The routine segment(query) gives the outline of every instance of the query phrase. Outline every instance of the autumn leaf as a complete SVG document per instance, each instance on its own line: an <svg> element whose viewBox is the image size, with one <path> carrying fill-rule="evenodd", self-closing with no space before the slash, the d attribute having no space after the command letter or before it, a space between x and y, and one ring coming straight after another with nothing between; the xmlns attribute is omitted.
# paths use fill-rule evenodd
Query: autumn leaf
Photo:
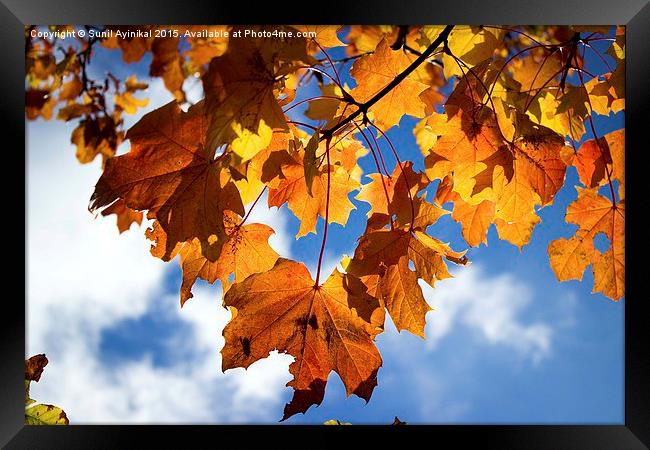
<svg viewBox="0 0 650 450"><path fill-rule="evenodd" d="M584 85L589 97L589 103L593 111L597 114L608 116L611 112L616 113L623 110L625 106L625 98L619 98L619 92L624 89L614 83L620 83L622 77L617 72L604 74L602 77L595 77L588 81Z"/></svg>
<svg viewBox="0 0 650 450"><path fill-rule="evenodd" d="M409 205L419 191L421 191L428 184L428 180L424 174L413 171L413 165L410 161L403 164L397 164L389 178L380 173L375 173L368 175L372 182L362 185L359 193L355 198L364 201L370 204L371 208L368 214L369 217L375 214L391 215L396 214L407 215L404 210L408 209L408 213L410 213Z"/></svg>
<svg viewBox="0 0 650 450"><path fill-rule="evenodd" d="M224 229L222 221L223 211L228 210L243 215L243 206L237 190L228 172L215 157L215 149L210 150L202 139L207 128L202 102L190 108L187 113L183 112L175 101L146 115L130 129L126 136L131 142L131 152L109 160L91 198L90 210L97 210L121 198L127 207L134 210L148 210L147 218L157 220L167 237L163 259L170 259L174 245L196 237L205 244L211 236L223 237Z"/></svg>
<svg viewBox="0 0 650 450"><path fill-rule="evenodd" d="M417 284L418 274L409 268L409 260L407 256L402 256L396 264L388 267L381 281L381 298L398 330L406 329L424 338L425 314L432 309L425 300L421 289L416 288Z"/></svg>
<svg viewBox="0 0 650 450"><path fill-rule="evenodd" d="M587 113L584 104L580 102L579 98L575 105L568 101L564 101L563 111L560 111L561 100L564 100L564 95L558 99L556 92L547 92L539 94L537 99L531 106L529 114L536 122L553 130L563 136L568 136L575 140L581 139L585 132L584 118Z"/></svg>
<svg viewBox="0 0 650 450"><path fill-rule="evenodd" d="M550 205L556 193L564 183L566 166L562 158L564 143L563 139L550 129L532 124L526 116L518 116L522 119L519 123L519 136L510 148L514 157L512 175L508 176L503 169L493 173L493 189L496 208L494 221L500 237L521 248L529 241L534 227L540 220L535 211L536 205Z"/></svg>
<svg viewBox="0 0 650 450"><path fill-rule="evenodd" d="M116 95L115 100L115 104L120 106L126 113L130 114L134 114L137 110L137 108L142 108L147 106L149 101L148 99L139 99L133 96L133 94L129 92L123 93L125 94Z"/></svg>
<svg viewBox="0 0 650 450"><path fill-rule="evenodd" d="M306 41L299 39L282 40L272 37L256 39L236 39L231 41L225 54L213 59L203 79L207 111L210 116L210 122L207 132L207 143L214 148L224 145L230 145L234 153L243 161L250 159L258 152L269 145L273 133L279 130L288 130L285 117L275 96L274 90L279 87L278 79L296 70L302 63L312 61L306 52Z"/></svg>
<svg viewBox="0 0 650 450"><path fill-rule="evenodd" d="M583 273L587 266L591 263L594 276L594 292L600 292L614 300L619 300L624 294L625 277L624 273L625 241L624 225L625 213L624 199L616 204L599 194L593 189L586 189L578 188L578 199L568 207L566 215L567 223L577 224L579 227L574 236L568 239L562 238L551 242L548 248L551 267L559 280L564 281L574 279L581 280ZM609 242L609 248L603 252L594 247L594 239L602 233Z"/></svg>
<svg viewBox="0 0 650 450"><path fill-rule="evenodd" d="M402 51L392 50L384 38L377 46L373 54L361 57L353 65L350 72L357 82L357 85L350 93L356 100L363 103L371 98L393 81L395 77L411 64L411 60ZM398 124L402 116L406 114L416 117L423 117L425 105L419 97L421 93L430 86L425 81L418 73L414 72L401 82L388 94L375 103L370 109L374 116L374 120L381 128L386 129Z"/></svg>
<svg viewBox="0 0 650 450"><path fill-rule="evenodd" d="M25 425L68 425L69 421L64 411L60 408L53 405L38 404L26 408L25 413Z"/></svg>
<svg viewBox="0 0 650 450"><path fill-rule="evenodd" d="M318 53L323 48L330 48L343 46L345 45L338 37L337 32L342 26L322 25L295 25L292 27L304 33L315 33L315 37L309 38L307 45L307 49L309 53Z"/></svg>
<svg viewBox="0 0 650 450"><path fill-rule="evenodd" d="M330 179L330 207L328 221L345 225L354 206L348 198L348 194L359 187L359 183L342 167L322 165L314 176L312 184L312 196L307 190L303 158L303 154L295 153L288 164L281 165L284 178L280 180L276 187L270 189L268 196L268 205L280 207L286 202L289 208L300 221L300 227L296 237L300 237L315 231L318 216L325 218L327 198L326 199L328 172Z"/></svg>
<svg viewBox="0 0 650 450"><path fill-rule="evenodd" d="M48 120L52 118L54 108L57 102L56 97L50 95L49 90L39 89L27 90L25 97L26 113L28 120L34 120L39 117L43 117L43 119Z"/></svg>
<svg viewBox="0 0 650 450"><path fill-rule="evenodd" d="M287 384L294 389L294 397L285 407L283 420L299 412L304 413L312 404L321 404L329 372L334 371L341 377L348 395L354 394L368 401L377 382L377 374L382 362L373 338L379 331L370 325L371 316L379 308L379 304L365 292L365 288L358 280L335 271L322 285L316 286L304 264L280 258L270 271L250 276L242 282L234 284L224 296L224 306L235 307L237 312L224 330L225 345L222 351L224 370L236 367L246 368L256 361L266 357L273 349L290 354L295 359L289 369L293 379Z"/></svg>
<svg viewBox="0 0 650 450"><path fill-rule="evenodd" d="M427 201L423 195L418 197L414 197L412 203L413 207L412 210L407 202L397 209L395 225L402 228L410 228L414 230L419 230L424 231L427 227L436 223L440 218L449 212L440 207Z"/></svg>
<svg viewBox="0 0 650 450"><path fill-rule="evenodd" d="M269 246L268 239L274 232L272 228L266 225L257 223L241 225L241 219L229 213L225 219L225 233L227 237L224 242L220 244L217 251L211 250L205 251L199 240L195 239L184 245L180 252L180 263L183 273L183 280L181 288L181 307L188 299L193 297L191 289L198 277L210 283L220 280L225 292L231 283L229 276L234 273L233 282L238 283L254 273L265 272L271 269L278 258L278 254Z"/></svg>
<svg viewBox="0 0 650 450"><path fill-rule="evenodd" d="M506 177L511 178L513 174L513 156L499 134L498 127L494 113L489 108L484 108L474 115L462 111L450 118L445 127L445 134L436 141L425 161L426 172L429 179L442 179L449 174L453 173L454 179L454 191L458 193L463 200L475 203L491 197L494 172L496 167L501 167Z"/></svg>
<svg viewBox="0 0 650 450"><path fill-rule="evenodd" d="M142 223L143 213L140 211L136 211L131 209L126 206L123 200L118 200L101 212L102 216L106 216L114 214L117 218L117 226L120 234L128 230L134 222L138 225Z"/></svg>
<svg viewBox="0 0 650 450"><path fill-rule="evenodd" d="M349 135L341 138L338 138L336 142L327 142L327 140L321 140L317 151L316 152L320 160L326 161L327 148L329 144L329 151L330 165L342 168L354 180L359 183L363 174L363 171L358 163L360 159L368 153L368 149L361 144L356 138Z"/></svg>
<svg viewBox="0 0 650 450"><path fill-rule="evenodd" d="M448 201L452 201L454 205L452 215L453 219L461 224L462 234L466 242L472 247L476 247L483 243L487 244L487 233L490 226L493 222L495 218L495 203L489 200L484 200L475 205L465 202L457 193L452 191L450 186L448 191L444 198L437 199L443 203ZM442 182L437 189L439 194L445 187ZM449 179L449 176L444 179Z"/></svg>
<svg viewBox="0 0 650 450"><path fill-rule="evenodd" d="M563 63L561 59L562 54L560 50L549 51L542 48L530 52L524 57L515 61L509 68L514 80L518 82L521 86L521 90L533 94L549 85L549 80L559 76L561 72Z"/></svg>
<svg viewBox="0 0 650 450"><path fill-rule="evenodd" d="M427 156L439 137L445 133L448 118L446 114L434 113L423 119L414 127L413 132L417 143L423 156Z"/></svg>
<svg viewBox="0 0 650 450"><path fill-rule="evenodd" d="M38 354L25 361L25 379L28 381L39 381L45 367L49 362L45 354Z"/></svg>
<svg viewBox="0 0 650 450"><path fill-rule="evenodd" d="M30 398L30 386L32 381L38 382L40 379L45 367L49 362L45 354L38 354L25 361L25 425L68 425L69 421L65 412L60 408L56 406L46 404L42 404Z"/></svg>
<svg viewBox="0 0 650 450"><path fill-rule="evenodd" d="M577 169L580 180L586 187L591 188L607 184L611 180L616 180L620 183L619 196L624 199L625 167L624 149L625 135L624 130L617 130L598 139L592 139L585 142L581 145L573 160L573 164Z"/></svg>
<svg viewBox="0 0 650 450"><path fill-rule="evenodd" d="M367 230L360 240L353 258L344 267L347 272L360 278L366 285L370 293L382 301L389 313L398 331L404 329L424 338L425 315L431 309L425 300L417 280L421 278L432 286L438 280L450 277L444 259L460 264L466 264L467 260L462 253L455 252L446 244L419 231L412 233L398 229L392 230L380 229L378 230ZM409 269L409 260L413 261L415 272Z"/></svg>
<svg viewBox="0 0 650 450"><path fill-rule="evenodd" d="M288 149L298 147L297 139L292 132L286 132L280 131L274 133L268 146L259 152L250 160L244 164L245 170L245 177L234 181L239 191L244 205L254 201L265 187L273 187L278 185L280 178L284 178L282 171L282 166L294 162Z"/></svg>
<svg viewBox="0 0 650 450"><path fill-rule="evenodd" d="M459 59L471 67L492 56L499 44L499 42L493 33L485 28L481 27L458 26L453 29L449 36L448 45L450 52ZM467 68L458 63L451 55L444 54L442 59L444 68L445 77L449 79L453 75L462 76L467 72Z"/></svg>
<svg viewBox="0 0 650 450"><path fill-rule="evenodd" d="M305 116L311 119L326 121L328 127L336 123L334 120L341 111L341 101L343 94L341 88L332 82L331 84L324 84L320 86L321 96L310 101L309 101L307 110L305 112Z"/></svg>
<svg viewBox="0 0 650 450"><path fill-rule="evenodd" d="M534 227L542 221L537 214L531 209L516 220L506 220L497 216L494 220L494 222L499 238L503 240L507 241L521 249L530 241Z"/></svg>
<svg viewBox="0 0 650 450"><path fill-rule="evenodd" d="M116 125L112 118L104 116L105 117L91 118L81 121L79 125L73 130L71 137L71 141L76 147L76 156L78 161L83 164L90 163L99 155L101 155L103 163L115 154L117 148L123 140L123 134L116 129Z"/></svg>
<svg viewBox="0 0 650 450"><path fill-rule="evenodd" d="M149 84L138 81L134 74L125 80L124 84L125 88L123 92L116 94L114 99L115 105L128 114L135 114L138 108L142 108L147 106L150 100L146 98L141 99L134 96L136 92L147 88Z"/></svg>

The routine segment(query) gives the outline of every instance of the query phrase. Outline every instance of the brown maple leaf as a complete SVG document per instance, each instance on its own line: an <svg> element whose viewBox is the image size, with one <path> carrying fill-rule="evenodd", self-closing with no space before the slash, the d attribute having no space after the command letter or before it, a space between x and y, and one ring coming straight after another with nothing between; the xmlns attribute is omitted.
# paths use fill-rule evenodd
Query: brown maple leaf
<svg viewBox="0 0 650 450"><path fill-rule="evenodd" d="M136 211L131 209L126 206L123 200L118 200L101 212L102 216L107 216L113 214L115 214L117 218L117 226L120 234L128 230L133 223L140 225L144 214L140 211Z"/></svg>
<svg viewBox="0 0 650 450"><path fill-rule="evenodd" d="M210 116L207 141L210 147L219 147L223 145L230 145L233 152L244 162L269 145L274 132L281 130L288 131L287 123L274 91L278 88L283 77L294 71L303 64L313 60L306 54L306 41L302 39L281 39L270 37L268 38L248 38L230 40L226 53L213 59L203 79L207 111Z"/></svg>
<svg viewBox="0 0 650 450"><path fill-rule="evenodd" d="M211 236L224 237L223 212L229 210L244 215L241 199L227 168L215 156L215 149L207 148L203 139L207 125L202 101L184 113L174 101L146 115L128 131L127 137L131 142L131 152L108 160L104 171L95 188L91 201L90 209L95 210L111 204L121 198L129 209L148 210L147 218L156 220L160 225L159 231L165 234L165 248L161 253L164 260L170 259L177 244L195 238L206 244Z"/></svg>
<svg viewBox="0 0 650 450"><path fill-rule="evenodd" d="M76 156L78 161L82 164L90 163L100 154L104 164L110 157L114 156L117 148L122 142L124 138L123 132L117 130L116 123L111 117L105 116L99 117L89 117L80 121L79 125L74 129L71 135L71 141L76 147Z"/></svg>
<svg viewBox="0 0 650 450"><path fill-rule="evenodd" d="M345 266L346 271L361 279L367 287L370 294L378 298L387 309L398 331L404 329L424 338L425 315L431 309L424 298L421 288L417 281L419 277L433 286L435 281L450 277L444 259L459 264L467 264L467 259L463 253L455 252L446 244L420 231L411 232L399 229L374 229L369 228L359 242L353 258ZM413 261L415 273L409 267L409 260Z"/></svg>
<svg viewBox="0 0 650 450"><path fill-rule="evenodd" d="M280 258L272 269L266 272L252 275L229 289L224 298L224 305L236 308L236 313L224 330L225 345L222 351L222 365L224 370L236 367L248 367L257 360L267 357L272 350L288 353L295 358L289 369L294 378L287 384L294 389L294 397L285 407L283 420L297 413L304 412L312 405L321 403L329 373L333 370L340 376L349 395L353 393L368 401L377 382L377 374L382 362L373 337L381 330L372 326L372 316L380 309L377 301L365 292L365 286L358 280L334 271L324 284L317 287L304 264Z"/></svg>
<svg viewBox="0 0 650 450"><path fill-rule="evenodd" d="M183 70L183 59L179 51L179 38L155 38L152 44L151 50L153 55L149 73L152 76L162 77L165 86L174 96L178 102L185 102L185 95L182 88L183 83L185 79L185 74Z"/></svg>
<svg viewBox="0 0 650 450"><path fill-rule="evenodd" d="M49 362L45 354L38 354L31 357L25 361L25 380L34 381L39 381L43 371L45 367Z"/></svg>

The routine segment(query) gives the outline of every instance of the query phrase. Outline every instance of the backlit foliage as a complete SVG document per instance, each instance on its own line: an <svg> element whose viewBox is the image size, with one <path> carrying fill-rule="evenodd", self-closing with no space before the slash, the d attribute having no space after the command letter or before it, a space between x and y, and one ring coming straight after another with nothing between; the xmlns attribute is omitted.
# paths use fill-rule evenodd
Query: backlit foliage
<svg viewBox="0 0 650 450"><path fill-rule="evenodd" d="M32 382L38 382L40 379L45 367L49 362L47 358L44 354L39 354L31 357L25 361L25 425L68 425L69 421L65 412L57 406L40 403L30 397L30 387Z"/></svg>
<svg viewBox="0 0 650 450"><path fill-rule="evenodd" d="M559 280L581 279L588 265L593 272L594 290L616 301L624 297L625 210L624 131L600 132L596 118L624 111L625 36L623 27L393 26L287 26L266 28L283 32L311 31L313 37L234 38L237 27L159 27L164 29L213 31L213 37L78 38L75 42L30 37L31 26L26 29L26 118L54 118L77 123L71 137L81 164L101 158L104 168L90 200L90 210L116 216L120 233L146 218L152 221L145 233L154 256L169 261L178 255L183 273L180 304L191 298L195 280L220 281L232 319L224 330L223 369L248 366L277 350L295 357L290 367L294 397L284 410L285 419L322 401L329 372L336 371L348 392L370 400L383 361L373 339L383 331L387 312L397 328L423 337L428 306L418 280L432 285L451 276L447 266L468 264L464 249L456 249L432 235L430 226L447 214L461 226L463 240L472 248L487 242L488 230L494 225L499 238L523 249L540 223L539 210L552 205L571 168L578 173L577 198L566 210L566 223L577 225L573 237L559 237L548 245L549 263ZM316 232L319 220L324 224L315 280L302 262L281 258L267 243L274 230L267 226L248 222L249 215L262 198L276 208L286 204L300 222L296 238ZM159 77L176 100L147 114L125 131L123 117L147 106L146 84L132 76L122 80L108 72L103 80L90 77L89 66L98 46L119 53L126 67L150 55L150 76ZM320 273L329 223L346 224L358 201L370 204L366 228L352 256L346 257L332 274ZM404 115L418 120L412 131L421 157L410 161L386 133L391 127L406 127ZM200 77L205 98L187 108L184 80ZM364 176L359 159L370 160L376 170ZM593 240L605 235L609 248L599 251ZM130 140L130 150L116 157L118 145ZM157 30L152 27L108 27L114 30ZM594 74L587 60L598 61L603 70Z"/></svg>

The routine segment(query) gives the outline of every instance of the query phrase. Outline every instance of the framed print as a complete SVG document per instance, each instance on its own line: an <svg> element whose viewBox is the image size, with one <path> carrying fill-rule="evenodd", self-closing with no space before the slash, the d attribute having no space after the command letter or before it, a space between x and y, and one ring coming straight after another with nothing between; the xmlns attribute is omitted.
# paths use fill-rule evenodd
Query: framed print
<svg viewBox="0 0 650 450"><path fill-rule="evenodd" d="M648 92L647 43L650 8L645 1L535 2L525 7L510 0L456 4L394 3L243 5L208 2L111 2L4 2L2 38L6 50L5 121L18 142L7 155L25 155L11 167L24 166L25 301L4 317L2 443L9 448L114 448L166 444L181 433L202 440L242 444L252 431L270 439L297 436L315 446L360 433L371 443L402 442L413 434L494 448L647 448L650 439L646 307L640 293L643 191L639 184Z"/></svg>

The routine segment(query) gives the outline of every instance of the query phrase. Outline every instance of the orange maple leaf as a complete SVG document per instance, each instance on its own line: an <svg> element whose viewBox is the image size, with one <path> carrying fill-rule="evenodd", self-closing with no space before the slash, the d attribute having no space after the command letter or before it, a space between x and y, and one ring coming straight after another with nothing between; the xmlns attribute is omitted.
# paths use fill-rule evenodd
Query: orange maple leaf
<svg viewBox="0 0 650 450"><path fill-rule="evenodd" d="M136 211L131 209L126 206L123 200L118 200L111 205L103 210L101 214L104 216L115 214L117 218L117 226L120 234L128 230L133 223L140 225L144 214L140 211Z"/></svg>
<svg viewBox="0 0 650 450"><path fill-rule="evenodd" d="M602 137L597 140L593 139L587 141L583 143L573 158L573 164L577 169L580 180L586 187L591 188L608 183L609 179L618 180L620 184L619 193L621 198L624 198L625 167L624 158L624 150L625 134L624 130L617 130Z"/></svg>
<svg viewBox="0 0 650 450"><path fill-rule="evenodd" d="M349 93L357 100L362 103L368 100L384 88L411 64L411 60L403 51L392 50L386 40L382 38L373 54L361 57L353 65L350 72L357 82L357 86ZM414 71L392 90L373 105L370 110L374 115L374 120L381 128L386 129L398 124L401 118L405 114L417 117L423 117L425 112L425 105L419 96L429 85L419 72Z"/></svg>
<svg viewBox="0 0 650 450"><path fill-rule="evenodd" d="M410 209L409 205L413 200L418 192L425 188L429 181L424 174L413 170L413 163L409 161L402 164L397 164L390 177L386 177L381 173L373 173L368 175L372 182L362 185L359 193L355 198L364 201L370 204L371 208L368 214L368 218L374 214L382 214L387 215L398 214L403 209Z"/></svg>
<svg viewBox="0 0 650 450"><path fill-rule="evenodd" d="M447 175L453 173L454 177L454 189L464 200L476 202L490 195L495 168L499 167L503 168L505 176L510 179L513 173L513 156L499 134L498 127L494 113L488 108L483 108L473 114L462 111L450 118L445 126L444 133L434 144L425 160L426 172L429 179L442 179ZM482 192L485 197L479 197Z"/></svg>
<svg viewBox="0 0 650 450"><path fill-rule="evenodd" d="M359 187L359 182L342 167L333 165L322 164L314 176L311 188L312 195L308 192L303 159L304 151L293 153L290 163L282 165L282 171L284 178L279 181L276 186L269 190L268 199L268 205L280 207L287 202L289 208L300 221L300 227L296 237L300 237L315 231L318 216L325 218L327 199L327 179L329 170L330 182L330 194L329 223L334 222L345 225L354 206L348 198L348 194Z"/></svg>
<svg viewBox="0 0 650 450"><path fill-rule="evenodd" d="M128 131L127 137L131 142L132 147L129 153L108 160L104 171L95 188L91 201L90 209L95 210L111 204L121 198L129 209L148 210L147 218L156 220L166 235L166 246L162 256L165 260L171 259L175 245L197 237L204 243L212 236L224 236L223 211L228 210L244 215L243 207L239 193L228 172L215 157L215 149L209 149L203 140L207 125L202 101L193 106L185 114L174 101L146 115Z"/></svg>
<svg viewBox="0 0 650 450"><path fill-rule="evenodd" d="M365 292L365 287L360 281L336 271L321 286L316 286L304 264L280 258L272 269L267 272L252 275L229 289L224 298L224 305L237 309L232 319L224 329L225 345L222 351L222 365L224 370L237 367L246 368L256 361L266 357L273 350L288 353L296 359L289 367L293 378L287 385L294 389L293 399L285 407L283 420L299 412L304 412L312 405L321 403L329 374L332 370L339 374L349 395L353 393L368 401L377 382L377 373L382 363L380 355L374 343L374 336L382 330L371 325L373 314L381 314L378 302Z"/></svg>
<svg viewBox="0 0 650 450"><path fill-rule="evenodd" d="M209 249L205 250L197 238L184 245L180 252L180 263L183 273L183 280L180 292L181 307L189 299L193 297L191 290L197 278L203 279L210 283L214 283L217 279L221 281L224 292L229 288L230 283L242 281L250 275L271 270L279 256L268 244L269 237L274 233L273 229L266 225L256 223L240 226L241 219L233 214L227 214L225 218L226 241L220 244L217 251ZM230 274L234 274L234 279L230 280Z"/></svg>
<svg viewBox="0 0 650 450"><path fill-rule="evenodd" d="M374 229L369 228L359 242L353 258L346 264L345 271L360 278L366 285L370 293L378 298L387 309L398 331L404 329L424 338L425 315L431 308L427 304L417 280L421 278L433 286L435 281L450 277L444 259L459 264L466 264L467 260L463 253L455 252L446 244L419 231L411 232L398 229ZM409 260L413 261L415 273L409 267Z"/></svg>
<svg viewBox="0 0 650 450"><path fill-rule="evenodd" d="M599 195L595 189L587 189L578 188L578 199L567 208L566 222L577 224L579 227L574 236L568 239L562 238L554 241L549 244L548 250L551 266L559 281L564 281L574 279L581 280L585 268L591 263L594 276L594 292L600 292L614 300L618 300L623 297L625 284L625 266L624 262L625 252L625 206L624 199L614 205L611 200ZM601 233L609 240L609 247L604 253L594 247L594 239Z"/></svg>

